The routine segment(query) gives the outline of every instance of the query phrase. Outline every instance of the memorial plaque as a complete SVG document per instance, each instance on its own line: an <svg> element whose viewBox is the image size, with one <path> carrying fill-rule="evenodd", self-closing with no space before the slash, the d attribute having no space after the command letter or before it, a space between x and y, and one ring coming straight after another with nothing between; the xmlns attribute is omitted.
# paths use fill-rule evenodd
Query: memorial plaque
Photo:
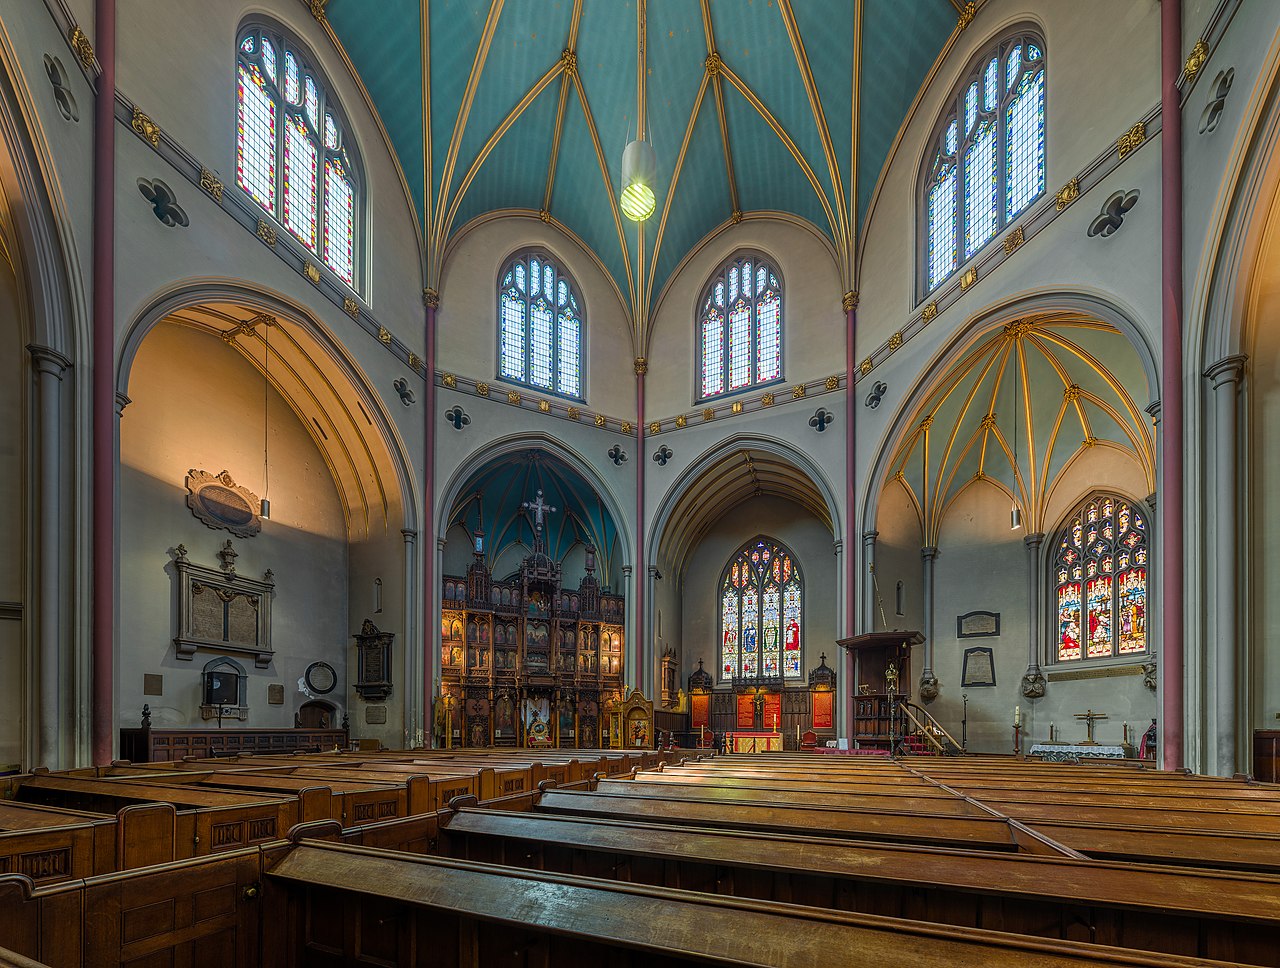
<svg viewBox="0 0 1280 968"><path fill-rule="evenodd" d="M278 684L268 684L267 691L268 704L281 705L285 702L284 689L284 685Z"/></svg>
<svg viewBox="0 0 1280 968"><path fill-rule="evenodd" d="M381 705L371 705L366 707L365 713L366 723L376 725L384 725L387 721L387 711L385 706Z"/></svg>
<svg viewBox="0 0 1280 968"><path fill-rule="evenodd" d="M163 675L157 674L144 674L144 683L143 694L147 696L159 696L163 695Z"/></svg>
<svg viewBox="0 0 1280 968"><path fill-rule="evenodd" d="M962 677L962 687L968 688L972 687L995 686L996 682L992 649L979 647L965 650L964 655Z"/></svg>
<svg viewBox="0 0 1280 968"><path fill-rule="evenodd" d="M984 637L994 637L1000 635L1000 614L991 611L977 610L957 617L957 638Z"/></svg>

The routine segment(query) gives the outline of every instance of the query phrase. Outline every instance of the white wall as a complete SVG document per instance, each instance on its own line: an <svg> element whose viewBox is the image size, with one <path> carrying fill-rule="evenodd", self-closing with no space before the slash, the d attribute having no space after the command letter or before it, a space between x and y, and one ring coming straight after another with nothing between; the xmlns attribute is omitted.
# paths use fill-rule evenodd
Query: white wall
<svg viewBox="0 0 1280 968"><path fill-rule="evenodd" d="M129 389L131 400L121 421L120 518L120 649L117 687L119 724L135 725L144 702L151 705L154 725L199 726L201 666L219 653L200 651L191 662L175 658L177 594L172 552L181 542L194 563L217 567L216 553L229 537L239 555L235 562L238 574L258 579L269 568L275 576L272 622L273 661L267 669L256 669L251 657L232 655L248 668L249 727L286 727L304 698L295 684L310 662L323 659L334 666L342 683L354 681L354 664L348 670L348 557L344 516L331 476L312 439L284 400L273 392L269 403L272 516L259 535L242 540L204 526L187 507L184 480L189 469L228 470L238 483L261 495L263 445L262 376L218 338L173 324L161 324L150 333L136 358ZM163 674L164 696L143 696L143 674ZM285 685L285 705L267 705L267 686L273 682ZM343 702L341 687L327 698Z"/></svg>

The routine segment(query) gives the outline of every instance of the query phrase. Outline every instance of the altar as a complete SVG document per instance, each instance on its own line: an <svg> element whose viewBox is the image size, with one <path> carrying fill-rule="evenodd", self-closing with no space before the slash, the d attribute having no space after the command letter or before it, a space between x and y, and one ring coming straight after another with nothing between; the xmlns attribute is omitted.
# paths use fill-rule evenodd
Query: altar
<svg viewBox="0 0 1280 968"><path fill-rule="evenodd" d="M1125 744L1106 745L1092 744L1038 743L1030 747L1027 755L1039 757L1047 762L1062 762L1071 758L1095 758L1099 759L1110 758L1122 759L1135 757L1135 753L1132 747Z"/></svg>
<svg viewBox="0 0 1280 968"><path fill-rule="evenodd" d="M781 752L783 748L783 738L781 732L749 731L741 731L728 734L728 753L748 753Z"/></svg>

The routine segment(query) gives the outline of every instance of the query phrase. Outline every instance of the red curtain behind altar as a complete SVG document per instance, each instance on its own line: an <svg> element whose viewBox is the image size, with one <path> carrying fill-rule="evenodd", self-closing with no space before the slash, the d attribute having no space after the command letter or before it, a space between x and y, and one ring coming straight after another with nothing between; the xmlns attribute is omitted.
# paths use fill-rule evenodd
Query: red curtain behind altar
<svg viewBox="0 0 1280 968"><path fill-rule="evenodd" d="M709 716L710 696L705 694L690 696L691 704L691 729L696 730L704 726L709 726Z"/></svg>
<svg viewBox="0 0 1280 968"><path fill-rule="evenodd" d="M833 727L833 702L834 692L813 692L812 697L812 725L814 729L827 729Z"/></svg>
<svg viewBox="0 0 1280 968"><path fill-rule="evenodd" d="M766 731L775 731L781 728L781 693L766 693L764 697L762 729Z"/></svg>
<svg viewBox="0 0 1280 968"><path fill-rule="evenodd" d="M742 694L737 696L737 729L750 730L754 728L754 697L749 694Z"/></svg>

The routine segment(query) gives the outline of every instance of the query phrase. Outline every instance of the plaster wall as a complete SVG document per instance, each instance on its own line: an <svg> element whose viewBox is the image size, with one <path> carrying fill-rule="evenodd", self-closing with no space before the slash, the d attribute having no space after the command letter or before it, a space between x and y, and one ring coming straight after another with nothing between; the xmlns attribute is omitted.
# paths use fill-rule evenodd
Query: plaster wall
<svg viewBox="0 0 1280 968"><path fill-rule="evenodd" d="M173 651L177 598L172 550L184 543L193 563L218 566L217 552L230 535L207 528L187 508L184 482L188 469L229 470L236 481L257 493L262 485L262 378L218 338L171 324L161 324L147 337L137 358L129 388L132 400L121 421L120 518L120 645L116 688L118 725L135 725L144 702L151 704L154 725L200 726L200 675L203 664L219 653L200 651L191 662L177 659ZM272 519L263 522L263 533L248 539L233 539L237 573L258 578L269 568L275 576L272 622L273 661L267 669L256 669L251 659L234 655L248 669L249 727L289 727L302 700L295 683L312 660L332 663L341 684L354 682L354 668L348 668L348 554L343 511L324 460L288 404L272 391L269 399ZM163 696L143 695L143 674L163 674ZM267 686L273 682L285 685L285 705L267 705Z"/></svg>
<svg viewBox="0 0 1280 968"><path fill-rule="evenodd" d="M236 33L243 21L263 15L263 5L241 1L206 3L199 0L142 0L119 5L117 17L118 55L117 86L192 155L221 178L228 192L236 192ZM360 91L335 46L302 3L271 3L268 18L281 24L305 43L345 116L348 145L355 143L362 175L360 188L364 204L362 273L357 272L357 288L379 318L421 357L422 353L422 271L412 213L396 164ZM184 179L182 185L169 183L181 192L180 201L200 193ZM237 227L245 248L257 241ZM134 138L125 127L116 135L119 140ZM128 271L119 271L117 284L130 277Z"/></svg>
<svg viewBox="0 0 1280 968"><path fill-rule="evenodd" d="M541 248L553 256L578 285L585 320L583 381L585 405L608 416L635 421L636 401L633 345L626 309L610 279L579 245L554 227L531 217L509 216L471 225L453 242L447 255L441 282L441 308L437 314L439 368L506 388L508 383L497 378L497 279L507 259L524 248ZM509 385L532 396L555 396L513 383Z"/></svg>
<svg viewBox="0 0 1280 968"><path fill-rule="evenodd" d="M646 419L670 418L695 405L701 391L697 375L696 319L699 299L715 271L738 251L757 251L771 260L779 272L783 290L783 382L775 391L786 392L788 385L823 378L843 370L845 317L841 304L842 291L834 255L828 243L811 227L769 217L751 217L724 231L695 251L671 277L662 293L656 297L648 345L649 370L646 380ZM763 391L753 390L715 398L717 403L727 399L758 398Z"/></svg>
<svg viewBox="0 0 1280 968"><path fill-rule="evenodd" d="M798 505L783 498L764 496L749 500L728 511L709 530L690 555L680 582L682 615L677 652L682 656L680 679L682 686L697 667L698 659L703 659L705 668L719 679L719 588L723 571L733 554L749 539L761 534L777 539L792 550L804 579L802 650L802 680L806 685L808 671L819 665L821 653L826 652L829 666L834 667L837 609L838 575L834 565L834 535L819 519Z"/></svg>

